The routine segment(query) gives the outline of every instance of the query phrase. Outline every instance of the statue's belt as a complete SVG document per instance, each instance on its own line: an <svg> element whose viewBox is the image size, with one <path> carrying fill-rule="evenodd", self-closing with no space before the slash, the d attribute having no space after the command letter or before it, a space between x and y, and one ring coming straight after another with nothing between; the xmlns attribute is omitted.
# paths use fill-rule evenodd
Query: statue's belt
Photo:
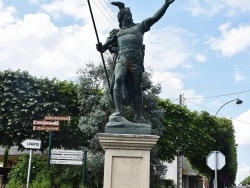
<svg viewBox="0 0 250 188"><path fill-rule="evenodd" d="M138 55L142 55L142 50L140 48L128 47L122 47L124 48L119 48L119 54L125 54L129 53Z"/></svg>

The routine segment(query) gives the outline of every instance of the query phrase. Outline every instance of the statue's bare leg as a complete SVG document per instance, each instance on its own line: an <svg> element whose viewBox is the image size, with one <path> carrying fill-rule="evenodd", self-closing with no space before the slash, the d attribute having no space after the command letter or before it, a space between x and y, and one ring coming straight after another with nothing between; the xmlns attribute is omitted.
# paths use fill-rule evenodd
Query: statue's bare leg
<svg viewBox="0 0 250 188"><path fill-rule="evenodd" d="M124 81L125 77L127 73L127 68L121 63L117 63L115 67L114 73L115 75L115 82L113 90L113 95L115 107L115 112L111 115L114 116L121 116L122 114L122 85Z"/></svg>

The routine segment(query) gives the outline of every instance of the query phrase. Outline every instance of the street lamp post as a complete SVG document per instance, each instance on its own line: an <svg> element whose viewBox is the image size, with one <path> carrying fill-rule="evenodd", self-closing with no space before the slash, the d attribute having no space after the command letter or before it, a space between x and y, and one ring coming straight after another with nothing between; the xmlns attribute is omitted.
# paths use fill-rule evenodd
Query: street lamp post
<svg viewBox="0 0 250 188"><path fill-rule="evenodd" d="M236 99L234 99L227 102L220 107L216 113L215 115L216 117L218 113L221 109L223 107L227 104L231 102L236 101L237 106L238 104L242 104L244 102L238 98Z"/></svg>
<svg viewBox="0 0 250 188"><path fill-rule="evenodd" d="M244 102L238 98L236 99L234 99L227 102L220 107L217 111L215 115L216 117L218 113L221 109L222 108L227 104L231 102L236 101L237 106L238 104L242 104ZM223 181L224 183L224 188L225 186L225 181ZM216 184L216 186L217 186L217 185Z"/></svg>

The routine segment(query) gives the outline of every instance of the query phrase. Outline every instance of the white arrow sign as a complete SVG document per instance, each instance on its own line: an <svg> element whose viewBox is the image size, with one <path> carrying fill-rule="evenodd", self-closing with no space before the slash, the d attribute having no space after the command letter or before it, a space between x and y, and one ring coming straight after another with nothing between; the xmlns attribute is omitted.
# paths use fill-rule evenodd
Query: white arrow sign
<svg viewBox="0 0 250 188"><path fill-rule="evenodd" d="M21 143L26 149L40 149L41 147L41 140L26 140Z"/></svg>

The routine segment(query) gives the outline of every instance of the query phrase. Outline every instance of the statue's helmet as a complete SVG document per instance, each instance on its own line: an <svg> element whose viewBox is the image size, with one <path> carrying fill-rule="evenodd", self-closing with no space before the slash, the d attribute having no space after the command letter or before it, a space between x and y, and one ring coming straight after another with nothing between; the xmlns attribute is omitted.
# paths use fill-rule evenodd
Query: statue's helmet
<svg viewBox="0 0 250 188"><path fill-rule="evenodd" d="M119 11L117 17L119 22L119 26L121 29L121 25L122 19L124 14L128 12L131 12L129 7L125 7L124 3L120 2L112 2L111 4L119 7Z"/></svg>

